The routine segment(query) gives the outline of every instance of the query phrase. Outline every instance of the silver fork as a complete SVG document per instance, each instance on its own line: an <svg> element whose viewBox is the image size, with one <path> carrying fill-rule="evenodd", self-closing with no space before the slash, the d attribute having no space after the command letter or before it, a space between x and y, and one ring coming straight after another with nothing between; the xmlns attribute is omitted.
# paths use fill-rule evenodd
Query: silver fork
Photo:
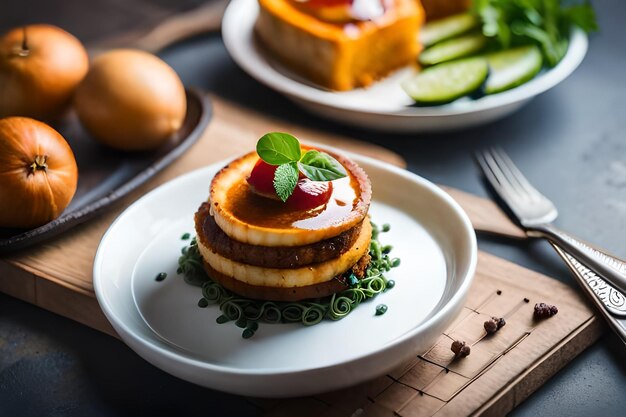
<svg viewBox="0 0 626 417"><path fill-rule="evenodd" d="M556 244L623 293L626 293L626 262L621 260L574 237L556 228L551 222L556 219L558 212L552 202L531 185L507 155L500 149L491 149L478 154L476 158L486 178L501 198L508 206L516 217L518 221L526 230L529 236L536 237L543 237Z"/></svg>
<svg viewBox="0 0 626 417"><path fill-rule="evenodd" d="M547 238L572 271L585 291L601 310L602 314L620 337L626 343L626 278L626 262L586 243L556 228L551 222L557 218L558 211L551 201L534 188L505 153L500 149L492 149L476 154L476 159L485 177L499 196L507 205L529 236Z"/></svg>

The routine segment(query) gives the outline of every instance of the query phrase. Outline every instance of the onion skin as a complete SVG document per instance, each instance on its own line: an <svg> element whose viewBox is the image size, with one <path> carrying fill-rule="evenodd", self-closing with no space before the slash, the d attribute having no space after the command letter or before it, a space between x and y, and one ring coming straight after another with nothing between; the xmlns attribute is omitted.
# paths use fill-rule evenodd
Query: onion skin
<svg viewBox="0 0 626 417"><path fill-rule="evenodd" d="M0 38L0 117L15 116L23 116L51 122L59 119L70 105L74 91L88 71L89 63L87 52L79 40L70 34L55 26L39 24L12 29Z"/></svg>
<svg viewBox="0 0 626 417"><path fill-rule="evenodd" d="M69 145L59 133L44 123L26 117L8 117L0 120L0 227L17 228L34 228L47 223L58 217L72 200L77 186L78 170L74 155Z"/></svg>
<svg viewBox="0 0 626 417"><path fill-rule="evenodd" d="M91 69L76 91L75 100L75 108L80 120L92 136L105 145L124 151L142 151L154 149L166 141L182 126L186 113L186 99L184 87L176 72L159 58L146 52L128 49L120 49L107 52L97 57L92 63Z"/></svg>

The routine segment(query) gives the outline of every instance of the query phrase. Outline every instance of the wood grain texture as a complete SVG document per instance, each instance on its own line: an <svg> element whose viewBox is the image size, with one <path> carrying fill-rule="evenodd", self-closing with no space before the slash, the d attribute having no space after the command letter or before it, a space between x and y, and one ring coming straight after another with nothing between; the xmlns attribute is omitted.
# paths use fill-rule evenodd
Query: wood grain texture
<svg viewBox="0 0 626 417"><path fill-rule="evenodd" d="M277 130L289 131L306 141L335 146L345 150L370 156L402 167L406 166L405 161L395 153L377 146L331 135L321 134L286 123L265 118L256 113L241 109L217 97L213 97L214 117L202 138L179 160L136 191L130 194L105 214L83 225L79 226L62 236L27 251L4 258L5 261L33 274L83 294L91 294L93 290L91 279L91 272L97 247L105 231L112 222L123 210L140 196L159 185L184 173L239 154L254 148L258 138L268 131Z"/></svg>
<svg viewBox="0 0 626 417"><path fill-rule="evenodd" d="M368 393L366 389L380 384L380 379L342 391L342 395L325 394L315 397L328 405L322 415L353 415L363 409L364 415L389 416L415 416L504 415L518 405L549 378L599 337L605 326L586 302L575 290L559 282L488 254L480 253L477 274L464 311L429 351L415 357L409 365L405 365L383 377L388 383L379 394ZM537 301L558 304L559 314L547 320L535 321L532 314L534 305ZM505 316L507 324L494 335L487 336L482 325L491 315ZM455 359L450 349L451 341L461 339L471 345L471 355L462 359ZM270 411L280 410L280 405L275 405Z"/></svg>
<svg viewBox="0 0 626 417"><path fill-rule="evenodd" d="M402 167L406 166L405 161L398 155L386 149L346 138L310 130L285 122L264 117L252 111L242 109L217 97L213 97L214 117L202 138L179 160L136 191L125 198L105 214L68 232L64 235L32 249L4 258L5 261L37 276L54 282L71 290L87 295L93 292L91 273L97 247L105 231L112 222L123 210L140 196L159 185L182 174L220 160L232 157L254 147L256 140L266 132L279 130L291 132L305 141L328 145L369 156ZM488 231L521 238L524 234L503 215L492 202L458 190L447 188L448 192L465 208L477 230Z"/></svg>
<svg viewBox="0 0 626 417"><path fill-rule="evenodd" d="M367 415L427 416L481 413L499 415L511 410L553 374L599 337L604 325L575 291L561 283L487 254L480 253L476 278L462 313L431 349L406 361L401 367L375 380L341 391L304 399L276 400L252 400L272 415L293 415L305 409L311 415L337 416L350 415L362 409ZM306 129L278 120L273 120L214 97L215 116L201 140L183 157L104 215L76 228L63 236L31 250L0 260L0 290L109 334L116 335L99 308L94 295L91 274L95 254L102 235L120 212L147 191L183 173L238 154L253 147L258 137L270 130L290 131L305 141L320 143L371 156L399 166L406 166L401 157L380 147ZM521 238L526 237L492 202L451 188L445 188L467 212L476 229ZM532 321L532 305L540 301L558 304L560 314L543 322ZM506 317L507 325L494 336L486 337L481 323L493 315ZM461 339L472 345L472 355L462 360L454 360L449 347L453 339Z"/></svg>

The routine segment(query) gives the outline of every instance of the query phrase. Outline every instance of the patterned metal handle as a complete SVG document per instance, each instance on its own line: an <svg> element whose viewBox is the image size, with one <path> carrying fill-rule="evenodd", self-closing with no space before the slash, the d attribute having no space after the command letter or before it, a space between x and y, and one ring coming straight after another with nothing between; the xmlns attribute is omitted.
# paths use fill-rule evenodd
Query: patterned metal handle
<svg viewBox="0 0 626 417"><path fill-rule="evenodd" d="M626 344L626 319L623 318L626 311L625 296L610 286L590 270L580 263L575 258L553 243L551 243L553 247L565 262L568 266L584 291L591 299L614 332L618 335L624 344Z"/></svg>
<svg viewBox="0 0 626 417"><path fill-rule="evenodd" d="M626 317L626 296L608 284L600 277L572 256L566 253L563 253L569 265L577 271L580 276L588 285L591 290L595 293L598 298L602 302L609 312L619 317Z"/></svg>
<svg viewBox="0 0 626 417"><path fill-rule="evenodd" d="M532 228L531 232L545 237L560 247L567 253L598 276L605 280L622 293L626 295L626 262L621 260L585 243L548 224Z"/></svg>

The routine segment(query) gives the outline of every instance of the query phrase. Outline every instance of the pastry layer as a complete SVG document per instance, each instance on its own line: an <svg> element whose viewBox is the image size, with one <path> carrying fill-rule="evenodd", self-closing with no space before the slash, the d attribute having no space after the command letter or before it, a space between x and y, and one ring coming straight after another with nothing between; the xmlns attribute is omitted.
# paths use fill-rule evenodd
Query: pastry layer
<svg viewBox="0 0 626 417"><path fill-rule="evenodd" d="M383 15L372 21L355 21L343 24L324 21L299 9L292 0L259 0L260 12L255 29L257 36L263 45L269 52L286 66L321 86L334 90L347 90L368 85L398 68L415 62L420 49L418 38L418 31L424 19L424 14L419 2L415 0L393 0L386 2L388 8Z"/></svg>
<svg viewBox="0 0 626 417"><path fill-rule="evenodd" d="M295 211L287 204L257 195L251 191L246 179L259 158L255 151L235 160L218 172L212 181L209 200L211 213L220 229L233 240L243 243L259 246L300 246L307 245L337 236L361 223L366 216L371 198L371 187L368 177L360 167L346 157L328 152L340 162L348 172L348 177L333 181L333 193L328 203L315 209Z"/></svg>
<svg viewBox="0 0 626 417"><path fill-rule="evenodd" d="M348 288L348 285L341 280L336 278L316 284L306 286L294 287L277 287L257 286L248 284L221 273L212 268L206 261L203 264L205 270L210 277L224 287L242 296L254 299L277 301L298 301L307 299L320 298L334 294ZM370 259L368 253L359 260L360 268L365 269L369 263Z"/></svg>
<svg viewBox="0 0 626 417"><path fill-rule="evenodd" d="M234 261L257 266L275 268L295 268L315 263L324 262L336 258L346 252L357 240L361 227L361 223L337 236L304 246L270 247L252 245L236 241L227 236L218 226L214 219L209 213L210 206L208 202L204 202L195 214L195 227L198 238L207 247L226 258Z"/></svg>
<svg viewBox="0 0 626 417"><path fill-rule="evenodd" d="M303 287L329 281L345 272L357 263L364 255L368 254L372 230L369 218L365 218L355 243L343 254L335 259L292 269L269 268L250 265L231 260L215 252L200 240L198 242L198 248L205 262L209 264L213 269L222 274L247 284L257 286L284 288Z"/></svg>

